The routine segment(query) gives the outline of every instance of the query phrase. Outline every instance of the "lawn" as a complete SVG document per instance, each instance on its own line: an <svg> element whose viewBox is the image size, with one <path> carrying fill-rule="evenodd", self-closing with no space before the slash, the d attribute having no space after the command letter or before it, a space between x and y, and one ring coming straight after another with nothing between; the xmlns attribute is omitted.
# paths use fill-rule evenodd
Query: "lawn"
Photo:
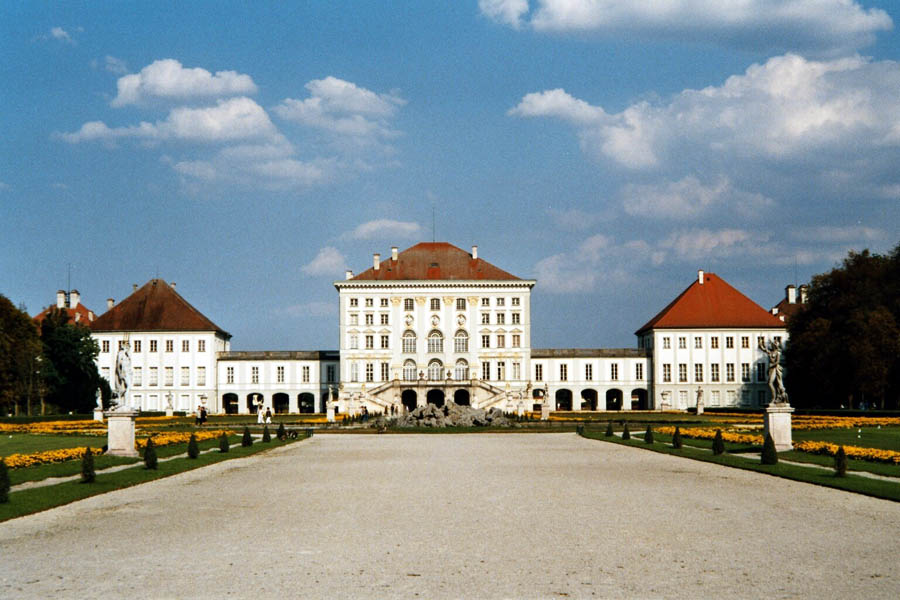
<svg viewBox="0 0 900 600"><path fill-rule="evenodd" d="M97 436L38 434L17 433L13 434L0 435L0 458L13 454L27 454L49 450L89 446L95 448L100 448L107 444L107 436Z"/></svg>
<svg viewBox="0 0 900 600"><path fill-rule="evenodd" d="M826 430L794 430L792 434L794 441L822 441L847 446L855 446L887 450L900 451L900 427L873 427L824 429Z"/></svg>

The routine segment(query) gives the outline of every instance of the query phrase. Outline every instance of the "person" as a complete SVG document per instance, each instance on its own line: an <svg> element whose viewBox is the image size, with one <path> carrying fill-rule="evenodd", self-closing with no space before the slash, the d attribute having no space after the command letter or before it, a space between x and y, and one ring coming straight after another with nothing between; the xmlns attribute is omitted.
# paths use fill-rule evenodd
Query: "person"
<svg viewBox="0 0 900 600"><path fill-rule="evenodd" d="M257 417L257 423L261 425L264 421L264 413L262 404L258 404Z"/></svg>
<svg viewBox="0 0 900 600"><path fill-rule="evenodd" d="M201 407L202 406L198 405L196 410L195 425L198 426L202 424L201 415Z"/></svg>
<svg viewBox="0 0 900 600"><path fill-rule="evenodd" d="M272 416L271 409L267 408L265 412L265 423L269 425L272 421L271 422Z"/></svg>
<svg viewBox="0 0 900 600"><path fill-rule="evenodd" d="M207 420L207 411L205 407L205 406L200 405L199 416L199 423L202 427L203 426Z"/></svg>

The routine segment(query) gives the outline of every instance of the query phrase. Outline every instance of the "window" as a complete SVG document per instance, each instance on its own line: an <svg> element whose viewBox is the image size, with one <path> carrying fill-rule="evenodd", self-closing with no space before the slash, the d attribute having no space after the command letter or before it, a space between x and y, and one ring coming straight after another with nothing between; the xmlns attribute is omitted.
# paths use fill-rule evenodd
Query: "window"
<svg viewBox="0 0 900 600"><path fill-rule="evenodd" d="M166 386L170 386L174 385L174 367L165 367L165 382L164 382Z"/></svg>
<svg viewBox="0 0 900 600"><path fill-rule="evenodd" d="M374 324L374 315L370 313L366 313L368 314L365 314L365 324L370 326Z"/></svg>
<svg viewBox="0 0 900 600"><path fill-rule="evenodd" d="M486 361L482 363L482 379L485 380L490 380L490 361Z"/></svg>
<svg viewBox="0 0 900 600"><path fill-rule="evenodd" d="M726 349L732 349L734 346L734 338L731 336L726 336L725 340L726 342Z"/></svg>
<svg viewBox="0 0 900 600"><path fill-rule="evenodd" d="M149 352L153 353L157 352L157 340L150 340L150 347Z"/></svg>
<svg viewBox="0 0 900 600"><path fill-rule="evenodd" d="M230 366L226 368L226 383L233 384L234 382L234 367Z"/></svg>
<svg viewBox="0 0 900 600"><path fill-rule="evenodd" d="M711 364L710 367L711 374L710 381L717 384L720 380L720 368L719 364Z"/></svg>
<svg viewBox="0 0 900 600"><path fill-rule="evenodd" d="M388 335L381 335L380 340L380 345L381 349L389 349L389 342L390 336Z"/></svg>
<svg viewBox="0 0 900 600"><path fill-rule="evenodd" d="M182 347L181 351L184 352L190 352L190 344L189 340L182 340Z"/></svg>
<svg viewBox="0 0 900 600"><path fill-rule="evenodd" d="M454 378L455 380L460 381L466 380L469 378L468 371L468 364L464 359L460 359L455 363Z"/></svg>
<svg viewBox="0 0 900 600"><path fill-rule="evenodd" d="M521 362L513 362L512 365L513 372L512 377L513 380L517 380L521 379Z"/></svg>
<svg viewBox="0 0 900 600"><path fill-rule="evenodd" d="M349 315L350 319L350 324L351 326L355 326L359 325L358 314L354 313Z"/></svg>
<svg viewBox="0 0 900 600"><path fill-rule="evenodd" d="M720 391L714 389L711 393L711 405L714 406L719 406L721 401L720 395Z"/></svg>
<svg viewBox="0 0 900 600"><path fill-rule="evenodd" d="M758 392L758 396L757 400L759 406L765 406L767 403L767 394L765 390L759 390Z"/></svg>
<svg viewBox="0 0 900 600"><path fill-rule="evenodd" d="M484 297L482 298L481 299L481 306L485 307L490 306L490 300L488 297Z"/></svg>
<svg viewBox="0 0 900 600"><path fill-rule="evenodd" d="M387 313L382 313L384 314L380 314L380 324L383 325L389 325L389 314Z"/></svg>
<svg viewBox="0 0 900 600"><path fill-rule="evenodd" d="M149 367L149 386L158 386L158 367Z"/></svg>
<svg viewBox="0 0 900 600"><path fill-rule="evenodd" d="M134 351L136 353L140 353L141 351L141 341L136 339L133 343Z"/></svg>
<svg viewBox="0 0 900 600"><path fill-rule="evenodd" d="M432 360L428 366L428 380L434 381L438 381L443 379L442 374L442 363L437 360Z"/></svg>
<svg viewBox="0 0 900 600"><path fill-rule="evenodd" d="M352 307L357 307L358 305L358 299L356 298L350 298L349 301L349 305Z"/></svg>
<svg viewBox="0 0 900 600"><path fill-rule="evenodd" d="M123 340L119 340L117 344L117 350L121 350L123 349L125 345L125 341Z"/></svg>
<svg viewBox="0 0 900 600"><path fill-rule="evenodd" d="M259 367L255 366L254 365L251 369L251 383L256 384L260 383L259 382Z"/></svg>
<svg viewBox="0 0 900 600"><path fill-rule="evenodd" d="M517 312L513 312L515 313L511 313L511 323L514 324L520 324L521 322L521 314Z"/></svg>
<svg viewBox="0 0 900 600"><path fill-rule="evenodd" d="M454 352L459 353L468 353L468 335L466 331L461 330L456 332L454 340Z"/></svg>
<svg viewBox="0 0 900 600"><path fill-rule="evenodd" d="M457 298L456 301L456 310L465 310L466 308L466 299L464 298Z"/></svg>
<svg viewBox="0 0 900 600"><path fill-rule="evenodd" d="M359 364L353 361L350 365L351 372L350 376L351 382L357 382L359 379Z"/></svg>
<svg viewBox="0 0 900 600"><path fill-rule="evenodd" d="M389 381L389 363L385 362L380 362L380 369L381 381Z"/></svg>
<svg viewBox="0 0 900 600"><path fill-rule="evenodd" d="M134 367L133 372L133 382L136 387L142 385L142 367Z"/></svg>
<svg viewBox="0 0 900 600"><path fill-rule="evenodd" d="M742 375L742 382L750 382L750 367L749 363L741 363Z"/></svg>
<svg viewBox="0 0 900 600"><path fill-rule="evenodd" d="M590 381L592 380L593 376L593 365L591 364L586 364L585 367L585 380Z"/></svg>
<svg viewBox="0 0 900 600"><path fill-rule="evenodd" d="M688 395L686 390L679 390L678 395L679 393L679 406L682 407L687 407Z"/></svg>
<svg viewBox="0 0 900 600"><path fill-rule="evenodd" d="M374 382L374 363L366 363L365 372L365 377L366 382Z"/></svg>
<svg viewBox="0 0 900 600"><path fill-rule="evenodd" d="M638 380L643 380L643 364L641 363L636 363L635 366L635 379Z"/></svg>
<svg viewBox="0 0 900 600"><path fill-rule="evenodd" d="M490 348L490 335L482 335L481 338L481 347L484 348Z"/></svg>
<svg viewBox="0 0 900 600"><path fill-rule="evenodd" d="M520 334L513 334L512 337L512 347L516 347L517 348L521 346L521 338Z"/></svg>
<svg viewBox="0 0 900 600"><path fill-rule="evenodd" d="M388 306L388 299L386 298L381 298L380 301L380 307L385 308L389 307Z"/></svg>
<svg viewBox="0 0 900 600"><path fill-rule="evenodd" d="M505 348L505 335L503 334L498 334L497 337L497 348Z"/></svg>
<svg viewBox="0 0 900 600"><path fill-rule="evenodd" d="M520 306L520 298L518 297L514 297L512 298L511 299L511 305L514 306Z"/></svg>
<svg viewBox="0 0 900 600"><path fill-rule="evenodd" d="M414 332L408 330L403 334L402 341L402 349L403 353L416 353L416 336Z"/></svg>
<svg viewBox="0 0 900 600"><path fill-rule="evenodd" d="M372 335L365 335L365 348L368 349L374 349L374 336Z"/></svg>
<svg viewBox="0 0 900 600"><path fill-rule="evenodd" d="M302 381L304 383L309 383L310 381L310 367L308 366L303 366L301 371Z"/></svg>
<svg viewBox="0 0 900 600"><path fill-rule="evenodd" d="M403 372L403 379L406 381L412 381L416 380L416 366L415 362L411 360L404 361Z"/></svg>
<svg viewBox="0 0 900 600"><path fill-rule="evenodd" d="M359 336L356 334L351 334L350 336L350 340L349 345L350 349L358 349L359 347Z"/></svg>
<svg viewBox="0 0 900 600"><path fill-rule="evenodd" d="M198 340L198 352L205 352L205 340Z"/></svg>
<svg viewBox="0 0 900 600"><path fill-rule="evenodd" d="M328 365L326 368L326 378L328 383L334 383L336 380L336 370L335 365Z"/></svg>
<svg viewBox="0 0 900 600"><path fill-rule="evenodd" d="M703 346L702 341L702 337L695 337L694 340L694 348L697 349L702 349Z"/></svg>
<svg viewBox="0 0 900 600"><path fill-rule="evenodd" d="M681 335L678 339L678 348L681 349L686 349L686 337Z"/></svg>
<svg viewBox="0 0 900 600"><path fill-rule="evenodd" d="M782 341L782 337L780 336L773 336L773 340L775 344L780 345L781 345Z"/></svg>
<svg viewBox="0 0 900 600"><path fill-rule="evenodd" d="M201 366L197 368L197 386L206 386L206 366Z"/></svg>
<svg viewBox="0 0 900 600"><path fill-rule="evenodd" d="M679 369L679 382L687 382L687 366L685 363L681 363L678 365Z"/></svg>
<svg viewBox="0 0 900 600"><path fill-rule="evenodd" d="M174 350L174 341L170 339L165 341L165 351L168 352L173 352Z"/></svg>
<svg viewBox="0 0 900 600"><path fill-rule="evenodd" d="M613 382L618 380L618 364L613 362L610 366L610 378Z"/></svg>
<svg viewBox="0 0 900 600"><path fill-rule="evenodd" d="M500 307L505 306L505 298L502 297L498 297L496 300L496 306Z"/></svg>
<svg viewBox="0 0 900 600"><path fill-rule="evenodd" d="M757 339L757 347L766 345L765 344L765 340L764 336L758 336Z"/></svg>
<svg viewBox="0 0 900 600"><path fill-rule="evenodd" d="M443 353L443 337L440 331L433 330L428 337L428 353Z"/></svg>
<svg viewBox="0 0 900 600"><path fill-rule="evenodd" d="M726 394L727 400L728 405L735 405L736 403L736 391L734 390L727 390Z"/></svg>
<svg viewBox="0 0 900 600"><path fill-rule="evenodd" d="M107 353L110 351L110 347L109 340L103 340L102 343L102 352Z"/></svg>
<svg viewBox="0 0 900 600"><path fill-rule="evenodd" d="M490 322L490 313L485 312L481 314L481 323L486 325L491 323Z"/></svg>
<svg viewBox="0 0 900 600"><path fill-rule="evenodd" d="M181 367L181 386L188 386L190 383L190 367Z"/></svg>
<svg viewBox="0 0 900 600"><path fill-rule="evenodd" d="M283 366L277 366L276 373L276 379L277 383L284 383L285 377L285 367Z"/></svg>
<svg viewBox="0 0 900 600"><path fill-rule="evenodd" d="M742 405L748 405L750 401L750 390L742 390L741 399Z"/></svg>
<svg viewBox="0 0 900 600"><path fill-rule="evenodd" d="M506 379L505 372L505 361L497 361L497 380L502 381Z"/></svg>
<svg viewBox="0 0 900 600"><path fill-rule="evenodd" d="M535 380L538 381L543 381L543 365L541 364L535 364Z"/></svg>
<svg viewBox="0 0 900 600"><path fill-rule="evenodd" d="M742 336L741 339L741 347L745 349L749 348L749 336Z"/></svg>
<svg viewBox="0 0 900 600"><path fill-rule="evenodd" d="M703 364L698 363L694 365L695 367L695 372L694 381L698 383L703 382Z"/></svg>
<svg viewBox="0 0 900 600"><path fill-rule="evenodd" d="M561 364L560 367L560 381L567 381L567 365L565 364Z"/></svg>
<svg viewBox="0 0 900 600"><path fill-rule="evenodd" d="M496 316L496 323L501 325L506 323L505 322L505 314L503 313L498 313Z"/></svg>
<svg viewBox="0 0 900 600"><path fill-rule="evenodd" d="M663 364L663 382L671 382L672 373L671 372L671 364Z"/></svg>
<svg viewBox="0 0 900 600"><path fill-rule="evenodd" d="M430 310L433 311L439 311L440 309L440 299L438 298L434 298L430 299Z"/></svg>
<svg viewBox="0 0 900 600"><path fill-rule="evenodd" d="M670 339L667 335L665 338L664 336L662 340L663 342L663 349L669 349L671 348Z"/></svg>
<svg viewBox="0 0 900 600"><path fill-rule="evenodd" d="M757 382L763 382L767 380L767 371L765 363L756 363L756 376Z"/></svg>
<svg viewBox="0 0 900 600"><path fill-rule="evenodd" d="M716 336L714 336L710 338L710 347L713 349L718 349L719 347L719 338Z"/></svg>
<svg viewBox="0 0 900 600"><path fill-rule="evenodd" d="M726 382L735 382L735 367L734 363L727 363L726 366Z"/></svg>
<svg viewBox="0 0 900 600"><path fill-rule="evenodd" d="M409 312L413 311L414 309L414 302L412 298L405 298L404 301L404 311Z"/></svg>
<svg viewBox="0 0 900 600"><path fill-rule="evenodd" d="M365 306L368 307L373 307L374 300L372 299L374 298L366 298L365 301Z"/></svg>

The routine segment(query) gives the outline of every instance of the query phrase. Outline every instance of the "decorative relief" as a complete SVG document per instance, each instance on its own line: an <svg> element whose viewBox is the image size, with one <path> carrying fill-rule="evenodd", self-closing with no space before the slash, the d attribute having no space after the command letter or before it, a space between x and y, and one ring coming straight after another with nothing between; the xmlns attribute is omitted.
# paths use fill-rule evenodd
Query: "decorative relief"
<svg viewBox="0 0 900 600"><path fill-rule="evenodd" d="M479 301L479 297L471 296L467 298L469 304L473 306L477 306Z"/></svg>
<svg viewBox="0 0 900 600"><path fill-rule="evenodd" d="M413 315L409 314L407 314L405 318L405 323L408 327L412 325L414 320Z"/></svg>
<svg viewBox="0 0 900 600"><path fill-rule="evenodd" d="M395 306L399 306L402 302L402 298L400 297L392 296L390 299L391 303Z"/></svg>
<svg viewBox="0 0 900 600"><path fill-rule="evenodd" d="M438 326L440 322L440 319L438 315L432 315L431 320L432 326Z"/></svg>
<svg viewBox="0 0 900 600"><path fill-rule="evenodd" d="M426 302L426 298L424 297L416 297L415 299L417 304L421 306L424 306Z"/></svg>
<svg viewBox="0 0 900 600"><path fill-rule="evenodd" d="M465 325L466 321L466 317L464 315L460 314L459 316L458 314L457 321L460 326L461 326Z"/></svg>
<svg viewBox="0 0 900 600"><path fill-rule="evenodd" d="M455 300L453 297L445 296L443 299L444 304L448 306L453 305Z"/></svg>

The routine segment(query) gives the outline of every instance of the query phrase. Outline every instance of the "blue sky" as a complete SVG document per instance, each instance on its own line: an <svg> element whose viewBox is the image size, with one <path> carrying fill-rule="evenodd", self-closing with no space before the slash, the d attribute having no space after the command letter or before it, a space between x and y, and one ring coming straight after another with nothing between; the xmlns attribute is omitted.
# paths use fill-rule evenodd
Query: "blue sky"
<svg viewBox="0 0 900 600"><path fill-rule="evenodd" d="M56 290L71 284L96 313L155 276L175 282L184 297L233 336L233 349L337 349L337 294L332 285L348 267L358 273L371 265L372 254L432 239L432 213L436 238L466 248L477 243L481 257L521 277L539 280L531 301L534 347L633 347L634 332L689 284L699 268L715 272L766 308L780 301L787 283L800 283L836 265L850 248L887 252L900 241L900 41L896 3L846 0L689 0L639 3L615 0L477 0L453 2L313 2L304 7L262 2L193 2L173 8L146 2L84 3L9 2L0 9L0 141L0 292L33 314L54 301Z"/></svg>

